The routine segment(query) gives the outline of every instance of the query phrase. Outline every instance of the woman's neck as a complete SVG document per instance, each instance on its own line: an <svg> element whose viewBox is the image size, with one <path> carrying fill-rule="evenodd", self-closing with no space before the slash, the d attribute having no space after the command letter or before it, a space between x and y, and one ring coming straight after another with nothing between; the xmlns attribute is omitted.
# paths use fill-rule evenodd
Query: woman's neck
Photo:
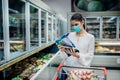
<svg viewBox="0 0 120 80"><path fill-rule="evenodd" d="M83 36L87 34L87 33L84 29L82 30L81 31L76 33L76 35L80 37L81 36Z"/></svg>

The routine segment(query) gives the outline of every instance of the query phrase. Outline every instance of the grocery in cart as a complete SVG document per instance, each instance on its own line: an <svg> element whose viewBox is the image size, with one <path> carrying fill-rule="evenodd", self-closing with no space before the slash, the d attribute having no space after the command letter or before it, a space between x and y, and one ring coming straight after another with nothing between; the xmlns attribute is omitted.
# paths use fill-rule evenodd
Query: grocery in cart
<svg viewBox="0 0 120 80"><path fill-rule="evenodd" d="M107 80L107 77L106 68L102 67L80 67L70 66L66 66L62 64L61 63L57 69L57 75L55 79L56 80ZM63 68L69 68L68 71L67 70L64 74L62 71ZM64 79L60 76L63 75L65 75L68 76Z"/></svg>

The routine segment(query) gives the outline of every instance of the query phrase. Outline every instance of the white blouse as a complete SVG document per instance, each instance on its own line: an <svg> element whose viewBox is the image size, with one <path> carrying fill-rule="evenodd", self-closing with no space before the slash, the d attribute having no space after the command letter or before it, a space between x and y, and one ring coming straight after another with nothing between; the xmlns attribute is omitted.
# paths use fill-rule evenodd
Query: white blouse
<svg viewBox="0 0 120 80"><path fill-rule="evenodd" d="M80 37L77 36L75 32L71 32L68 36L69 38L74 44L79 51L80 52L76 54L79 54L80 58L75 57L71 55L72 56L68 56L65 52L61 52L60 55L64 60L64 65L73 66L90 66L92 60L94 55L94 48L95 40L94 36L88 33L86 33L88 34Z"/></svg>

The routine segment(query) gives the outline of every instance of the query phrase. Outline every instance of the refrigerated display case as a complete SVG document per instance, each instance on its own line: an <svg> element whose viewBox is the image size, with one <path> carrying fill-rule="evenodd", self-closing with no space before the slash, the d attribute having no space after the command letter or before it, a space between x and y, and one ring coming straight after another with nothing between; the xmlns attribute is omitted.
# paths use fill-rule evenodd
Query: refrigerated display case
<svg viewBox="0 0 120 80"><path fill-rule="evenodd" d="M118 37L118 31L119 33L118 28L119 28L118 21L118 16L105 16L99 17L101 16L96 17L92 16L94 17L85 17L86 23L86 31L94 35L97 41L98 40L117 40L118 39L117 35Z"/></svg>
<svg viewBox="0 0 120 80"><path fill-rule="evenodd" d="M120 67L120 41L97 41L95 45L95 56L92 63L93 66L103 66L107 67L111 69L119 69Z"/></svg>
<svg viewBox="0 0 120 80"><path fill-rule="evenodd" d="M11 66L13 66L13 70L11 71L10 72L9 76L13 77L14 76L10 74L12 73L15 74L15 75L20 73L23 69L21 69L20 64L24 64L22 63L18 63L25 59L45 49L50 47L52 45L56 43L53 41L59 36L58 31L59 31L58 27L60 27L56 20L58 20L57 17L58 15L52 10L44 3L42 1L34 0L16 0L18 1L12 0L1 0L0 3L0 25L0 74L3 74L0 76L1 80L10 80L5 78L8 76L6 75L7 71L7 69L9 70ZM44 67L42 68L44 69L50 63L46 63ZM50 36L54 36L54 40L52 40L52 37ZM40 74L41 73L43 72L38 70ZM52 32L53 28L54 28L54 33ZM18 64L16 66L15 68L14 64ZM29 67L28 63L27 66L25 67ZM51 50L46 50L49 51ZM3 6L2 4L3 2ZM53 22L54 19L54 23ZM39 5L40 4L42 5ZM54 27L53 26L54 24ZM5 63L2 63L3 62Z"/></svg>
<svg viewBox="0 0 120 80"><path fill-rule="evenodd" d="M49 79L52 80L54 74L55 74L57 66L56 68L56 66L60 64L62 60L60 56L59 57L60 50L59 52L57 48L54 47L57 45L51 45L51 46L45 49L40 51L41 52L36 52L36 54L30 56L11 66L7 68L6 67L6 71L5 75L6 79L4 80L12 80L18 78L22 80L37 80L39 78L41 80L41 79L44 80L46 79L47 80ZM50 70L50 74L49 73L49 69ZM53 50L54 48L54 52ZM47 74L48 74L49 74L48 76ZM2 78L1 80L3 80Z"/></svg>
<svg viewBox="0 0 120 80"><path fill-rule="evenodd" d="M51 60L54 56L56 54L48 53L36 53L35 55L27 58L17 63L12 66L7 68L6 71L7 72L6 75L6 79L8 80L12 80L18 77L23 80L35 80L37 75L37 78L39 76L41 76L37 74L43 74L41 73L43 70L44 69L50 64ZM31 79L32 78L34 79Z"/></svg>
<svg viewBox="0 0 120 80"><path fill-rule="evenodd" d="M0 44L1 48L0 50L1 52L0 57L1 59L6 58L6 61L12 60L13 59L18 58L23 55L28 54L26 53L30 52L34 50L37 50L44 46L48 45L52 43L54 43L55 38L57 38L56 35L53 41L51 37L58 34L56 34L58 30L56 32L57 22L53 23L53 16L57 16L54 11L53 11L49 8L41 1L39 2L38 0L38 3L41 3L41 5L39 5L33 0L28 1L24 0L16 0L18 1L12 0L3 0L5 1L1 1L5 4L3 6L4 10L2 10L2 5L0 6L1 8L1 12L0 19L1 17L0 30ZM53 25L54 23L55 33L53 33L53 32ZM57 17L54 17L54 22L56 18ZM3 22L2 24L2 19L4 19ZM4 36L4 40L3 41L3 36ZM4 55L3 53L5 53L5 57ZM2 50L6 49L5 50L5 51ZM36 4L31 4L34 3ZM1 14L4 13L3 15ZM6 5L8 6L5 6ZM4 32L4 35L3 34Z"/></svg>
<svg viewBox="0 0 120 80"><path fill-rule="evenodd" d="M31 80L54 80L56 76L57 72L57 68L59 65L59 64L63 62L63 59L59 56L60 52L58 51L47 63L45 66L47 67L42 68L39 72L32 77Z"/></svg>

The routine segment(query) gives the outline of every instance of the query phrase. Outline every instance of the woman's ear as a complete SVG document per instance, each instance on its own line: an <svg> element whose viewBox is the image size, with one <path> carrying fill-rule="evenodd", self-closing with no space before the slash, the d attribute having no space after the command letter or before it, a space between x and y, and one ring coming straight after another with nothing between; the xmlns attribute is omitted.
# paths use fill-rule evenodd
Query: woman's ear
<svg viewBox="0 0 120 80"><path fill-rule="evenodd" d="M85 24L85 22L86 21L82 20L82 24Z"/></svg>

